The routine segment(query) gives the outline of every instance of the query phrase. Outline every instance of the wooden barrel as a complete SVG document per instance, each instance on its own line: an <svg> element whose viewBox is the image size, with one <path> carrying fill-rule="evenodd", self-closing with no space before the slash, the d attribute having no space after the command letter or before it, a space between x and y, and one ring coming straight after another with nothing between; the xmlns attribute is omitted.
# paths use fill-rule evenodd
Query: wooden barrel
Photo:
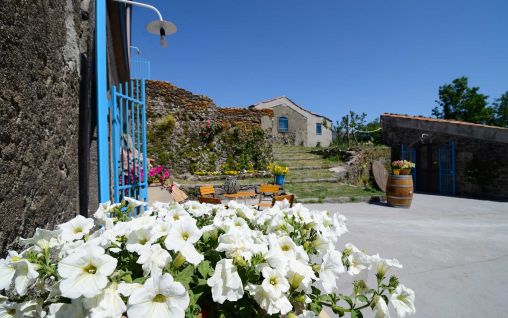
<svg viewBox="0 0 508 318"><path fill-rule="evenodd" d="M389 175L386 188L386 194L388 206L389 205L393 207L409 208L411 205L413 194L413 182L412 175Z"/></svg>

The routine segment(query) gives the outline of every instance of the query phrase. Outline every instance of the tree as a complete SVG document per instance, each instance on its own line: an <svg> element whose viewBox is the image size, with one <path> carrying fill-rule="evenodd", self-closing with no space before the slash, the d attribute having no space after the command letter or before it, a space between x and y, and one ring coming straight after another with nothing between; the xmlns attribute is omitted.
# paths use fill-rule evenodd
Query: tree
<svg viewBox="0 0 508 318"><path fill-rule="evenodd" d="M461 77L456 79L450 84L446 84L439 87L439 100L437 100L438 106L433 109L432 114L437 118L458 120L476 123L488 124L492 123L493 113L493 109L487 106L487 100L488 96L479 93L479 87L468 87L468 77Z"/></svg>
<svg viewBox="0 0 508 318"><path fill-rule="evenodd" d="M507 91L498 98L493 104L493 109L494 115L493 124L497 126L503 127L507 127L508 129L508 91Z"/></svg>

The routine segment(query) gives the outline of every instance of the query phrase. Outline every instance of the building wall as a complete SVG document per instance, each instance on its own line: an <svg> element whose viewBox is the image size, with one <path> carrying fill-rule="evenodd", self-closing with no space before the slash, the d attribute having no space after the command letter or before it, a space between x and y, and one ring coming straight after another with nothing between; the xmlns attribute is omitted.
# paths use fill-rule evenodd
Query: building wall
<svg viewBox="0 0 508 318"><path fill-rule="evenodd" d="M276 141L285 143L287 142L291 142L296 145L301 145L308 146L307 129L308 129L307 118L298 112L288 106L284 105L278 105L271 108L274 112L274 118L273 135ZM288 117L288 132L280 132L278 128L279 122L280 117Z"/></svg>
<svg viewBox="0 0 508 318"><path fill-rule="evenodd" d="M431 129L433 125L422 126L417 129L405 127L399 127L399 120L382 120L382 135L383 141L392 147L392 160L400 160L400 144L415 146L422 142L422 134L425 134L423 143L429 143L438 146L450 141L455 141L456 173L456 191L458 196L470 196L488 199L497 199L504 200L508 199L508 164L508 143L456 135L452 135ZM489 132L469 131L474 136L490 135ZM496 138L500 138L499 132Z"/></svg>
<svg viewBox="0 0 508 318"><path fill-rule="evenodd" d="M307 145L313 147L319 145L323 147L328 147L332 141L332 131L331 129L332 125L331 121L327 120L322 117L311 115L308 119L308 126L307 130L308 134L307 139ZM316 124L321 122L322 126L322 131L321 135L316 135Z"/></svg>
<svg viewBox="0 0 508 318"><path fill-rule="evenodd" d="M0 251L12 247L18 236L27 237L32 235L36 227L52 228L56 224L70 218L79 211L79 173L78 150L81 104L90 100L88 95L80 95L81 76L88 71L86 54L90 48L89 35L89 24L93 19L93 9L88 1L55 0L51 1L3 1L0 7L0 218Z"/></svg>

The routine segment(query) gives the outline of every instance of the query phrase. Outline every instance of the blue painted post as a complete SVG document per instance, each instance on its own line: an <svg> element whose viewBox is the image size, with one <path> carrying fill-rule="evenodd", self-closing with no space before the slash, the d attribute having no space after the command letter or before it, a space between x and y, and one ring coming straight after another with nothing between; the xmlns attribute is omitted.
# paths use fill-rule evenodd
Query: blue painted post
<svg viewBox="0 0 508 318"><path fill-rule="evenodd" d="M98 168L99 190L99 201L102 203L110 200L110 185L109 164L108 123L107 77L107 73L106 24L106 0L96 0L96 74L97 78L96 83L97 124L98 144Z"/></svg>
<svg viewBox="0 0 508 318"><path fill-rule="evenodd" d="M142 112L142 122L143 154L143 166L144 176L142 185L141 190L141 197L144 201L148 201L148 191L147 186L148 182L147 173L147 153L146 144L147 146L146 137L146 107L145 84L145 80L141 80L141 90Z"/></svg>
<svg viewBox="0 0 508 318"><path fill-rule="evenodd" d="M123 137L124 107L125 103L122 96L123 92L123 85L119 83L119 92L120 96L119 101L119 115L120 113L119 120L119 143L118 147L120 152L120 176L118 181L121 181L121 185L119 188L119 199L124 196L125 183L124 180L125 180L124 173L125 169L124 164L124 142Z"/></svg>
<svg viewBox="0 0 508 318"><path fill-rule="evenodd" d="M113 144L113 177L114 191L113 195L114 199L114 202L119 202L119 180L118 167L120 144L120 121L117 102L117 93L116 88L114 85L111 89L111 104L113 120L112 119L113 129L113 134L112 138Z"/></svg>

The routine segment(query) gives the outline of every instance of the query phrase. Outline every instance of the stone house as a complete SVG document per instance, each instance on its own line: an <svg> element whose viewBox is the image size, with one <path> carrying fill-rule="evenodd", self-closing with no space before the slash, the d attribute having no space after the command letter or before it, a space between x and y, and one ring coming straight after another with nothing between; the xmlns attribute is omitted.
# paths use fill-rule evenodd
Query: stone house
<svg viewBox="0 0 508 318"><path fill-rule="evenodd" d="M301 145L310 147L319 146L327 147L332 141L332 120L328 118L310 111L300 106L288 98L283 96L258 103L249 107L253 109L273 109L274 116L271 122L265 122L263 127L270 128L275 141L279 143Z"/></svg>
<svg viewBox="0 0 508 318"><path fill-rule="evenodd" d="M107 91L111 86L130 79L129 51L131 6L112 1L79 1L55 0L51 1L4 1L0 8L0 252L15 245L17 237L31 237L36 227L50 228L79 214L90 216L98 205L98 177L97 112L99 101L107 103Z"/></svg>
<svg viewBox="0 0 508 318"><path fill-rule="evenodd" d="M395 114L384 114L380 117L383 141L391 146L392 160L407 159L416 163L416 168L413 174L416 192L433 193L448 195L469 196L491 199L497 199L504 200L508 199L508 129L504 128L451 120L447 120Z"/></svg>

